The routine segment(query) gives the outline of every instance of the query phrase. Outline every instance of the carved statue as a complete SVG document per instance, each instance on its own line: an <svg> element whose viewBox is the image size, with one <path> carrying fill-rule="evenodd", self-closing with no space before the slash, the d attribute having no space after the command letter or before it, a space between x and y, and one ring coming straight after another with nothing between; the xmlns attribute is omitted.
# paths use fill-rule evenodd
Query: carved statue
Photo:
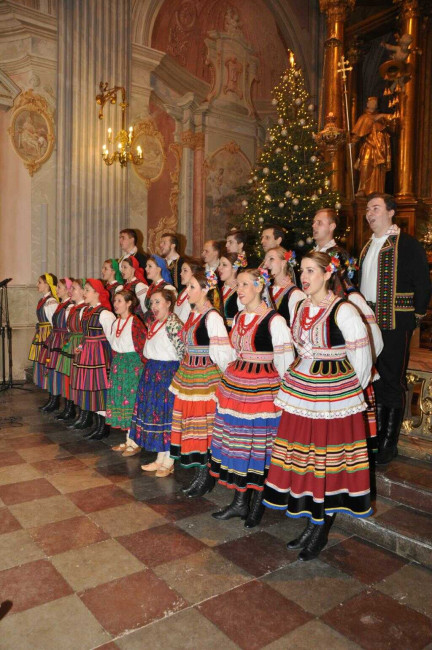
<svg viewBox="0 0 432 650"><path fill-rule="evenodd" d="M240 20L239 14L232 8L228 8L228 9L225 15L224 22L224 31L233 36L237 36L242 35L242 24Z"/></svg>
<svg viewBox="0 0 432 650"><path fill-rule="evenodd" d="M403 92L406 84L410 79L410 74L409 65L407 62L408 57L412 51L409 47L414 39L410 34L406 33L399 37L396 35L399 44L395 45L382 42L381 45L387 49L391 54L390 60L382 64L379 69L381 76L388 81L392 81L389 89L391 94L397 91Z"/></svg>
<svg viewBox="0 0 432 650"><path fill-rule="evenodd" d="M392 123L392 115L378 112L377 108L378 102L376 97L370 97L368 101L364 112L357 121L352 130L352 142L362 141L357 161L354 166L360 173L360 178L357 196L365 196L375 191L384 192L386 174L391 168L390 131Z"/></svg>
<svg viewBox="0 0 432 650"><path fill-rule="evenodd" d="M409 47L413 40L413 38L410 34L406 33L399 37L397 45L393 45L388 43L381 42L381 46L392 52L391 58L395 61L402 62L406 62L407 59L411 51Z"/></svg>

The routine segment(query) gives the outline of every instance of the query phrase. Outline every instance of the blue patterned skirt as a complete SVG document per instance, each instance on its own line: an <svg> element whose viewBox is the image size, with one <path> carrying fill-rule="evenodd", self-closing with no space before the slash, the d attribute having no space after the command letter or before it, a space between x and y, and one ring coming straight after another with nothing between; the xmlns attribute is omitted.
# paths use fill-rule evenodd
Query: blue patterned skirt
<svg viewBox="0 0 432 650"><path fill-rule="evenodd" d="M130 429L130 438L146 450L156 452L169 451L171 439L172 415L174 399L174 394L168 390L174 376L179 366L179 361L160 361L149 359L146 364L139 383L132 421Z"/></svg>

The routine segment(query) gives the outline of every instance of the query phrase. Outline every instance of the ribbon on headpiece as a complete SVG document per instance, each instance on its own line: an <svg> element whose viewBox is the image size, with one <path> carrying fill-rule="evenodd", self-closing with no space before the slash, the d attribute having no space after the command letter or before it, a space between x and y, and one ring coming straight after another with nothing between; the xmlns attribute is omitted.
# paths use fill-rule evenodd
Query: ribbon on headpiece
<svg viewBox="0 0 432 650"><path fill-rule="evenodd" d="M119 284L123 284L123 279L120 270L119 264L117 260L111 257L110 261L113 271L114 269L115 279Z"/></svg>
<svg viewBox="0 0 432 650"><path fill-rule="evenodd" d="M246 254L243 252L239 252L237 258L235 261L232 266L237 272L239 268L245 268L247 265L247 261Z"/></svg>
<svg viewBox="0 0 432 650"><path fill-rule="evenodd" d="M161 271L161 275L164 281L168 283L168 284L172 284L172 279L171 274L167 266L166 260L160 256L154 254L150 257L152 257Z"/></svg>
<svg viewBox="0 0 432 650"><path fill-rule="evenodd" d="M143 269L139 266L139 262L138 261L134 256L130 256L130 257L123 261L130 261L134 269L135 273L135 277L141 282L148 286L148 283L144 275L144 273Z"/></svg>
<svg viewBox="0 0 432 650"><path fill-rule="evenodd" d="M340 262L339 257L335 253L331 258L331 259L328 265L326 266L325 271L330 273L333 274L339 270L340 266Z"/></svg>
<svg viewBox="0 0 432 650"><path fill-rule="evenodd" d="M258 278L254 281L254 286L262 286L269 287L270 285L270 277L268 271L268 270L263 267L259 267L258 270L260 274Z"/></svg>
<svg viewBox="0 0 432 650"><path fill-rule="evenodd" d="M296 258L296 254L294 250L289 250L284 253L284 260L292 267L296 266L297 264Z"/></svg>
<svg viewBox="0 0 432 650"><path fill-rule="evenodd" d="M64 278L64 283L66 287L69 298L71 297L71 293L73 285L73 283L71 279L67 277Z"/></svg>
<svg viewBox="0 0 432 650"><path fill-rule="evenodd" d="M47 283L50 288L51 293L57 302L59 302L56 286L54 284L52 275L49 273L45 273L45 278Z"/></svg>
<svg viewBox="0 0 432 650"><path fill-rule="evenodd" d="M213 270L209 270L205 272L207 288L210 290L216 288L218 284L218 277L214 271Z"/></svg>
<svg viewBox="0 0 432 650"><path fill-rule="evenodd" d="M110 311L112 310L110 300L110 296L109 292L105 289L103 284L100 280L91 278L87 278L86 281L94 290L99 296L99 301L104 308Z"/></svg>
<svg viewBox="0 0 432 650"><path fill-rule="evenodd" d="M347 276L351 281L354 276L355 272L359 270L359 267L356 258L351 257L345 260L345 265Z"/></svg>

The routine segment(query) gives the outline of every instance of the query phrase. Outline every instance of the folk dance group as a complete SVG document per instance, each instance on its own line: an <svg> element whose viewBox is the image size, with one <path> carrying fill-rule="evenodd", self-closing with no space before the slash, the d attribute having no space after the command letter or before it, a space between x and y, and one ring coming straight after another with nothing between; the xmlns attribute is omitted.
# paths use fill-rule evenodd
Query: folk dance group
<svg viewBox="0 0 432 650"><path fill-rule="evenodd" d="M162 478L172 474L176 460L185 468L195 468L195 477L183 493L194 499L212 490L216 481L233 492L232 502L211 516L221 521L239 516L249 529L260 523L265 507L283 511L291 518L306 517L307 525L301 535L286 546L300 550L299 558L305 562L317 556L327 543L328 533L337 512L365 518L371 514L368 439L376 435L371 383L374 378L373 362L382 350L382 338L371 308L349 281L350 264L317 249L303 255L300 270L301 289L295 285L293 253L277 245L268 249L260 268L249 268L244 253L224 252L219 259L218 276L196 260L184 259L179 269L178 295L165 259L155 254L147 259L145 269L140 268L136 256L106 260L101 271L103 280L62 278L46 273L39 278L37 287L42 296L37 306L38 325L29 356L34 362L34 382L51 393L44 412L57 411L61 394L65 399L65 408L56 418L71 422L69 429L85 430L84 437L90 440L106 438L111 427L125 430L125 442L113 448L127 457L145 450L157 453L154 461L141 468Z"/></svg>

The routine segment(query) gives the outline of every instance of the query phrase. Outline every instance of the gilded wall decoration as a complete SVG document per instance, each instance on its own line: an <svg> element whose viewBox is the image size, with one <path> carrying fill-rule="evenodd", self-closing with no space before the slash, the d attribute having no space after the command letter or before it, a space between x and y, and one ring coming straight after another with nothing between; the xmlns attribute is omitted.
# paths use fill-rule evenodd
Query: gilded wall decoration
<svg viewBox="0 0 432 650"><path fill-rule="evenodd" d="M146 185L147 189L150 187L151 183L156 181L161 177L166 161L164 136L156 127L152 120L145 120L134 125L134 136L132 144L133 150L140 144L143 154L143 164L133 166L135 172Z"/></svg>
<svg viewBox="0 0 432 650"><path fill-rule="evenodd" d="M251 164L237 143L231 141L216 151L205 161L204 170L206 192L205 193L205 238L210 239L223 239L231 216L241 211L241 204L236 195L236 189L246 184L250 174Z"/></svg>
<svg viewBox="0 0 432 650"><path fill-rule="evenodd" d="M35 94L32 89L21 93L15 100L9 131L13 148L17 154L23 161L31 176L48 160L52 153L55 140L53 118L47 102L42 96Z"/></svg>
<svg viewBox="0 0 432 650"><path fill-rule="evenodd" d="M167 216L161 218L158 224L155 228L150 228L148 232L148 250L152 253L157 253L159 249L159 242L162 234L167 231L176 233L178 224L178 209L180 174L183 148L181 144L177 143L172 143L169 148L169 152L173 153L175 162L173 171L170 172L171 188L169 200L171 211L171 215Z"/></svg>

